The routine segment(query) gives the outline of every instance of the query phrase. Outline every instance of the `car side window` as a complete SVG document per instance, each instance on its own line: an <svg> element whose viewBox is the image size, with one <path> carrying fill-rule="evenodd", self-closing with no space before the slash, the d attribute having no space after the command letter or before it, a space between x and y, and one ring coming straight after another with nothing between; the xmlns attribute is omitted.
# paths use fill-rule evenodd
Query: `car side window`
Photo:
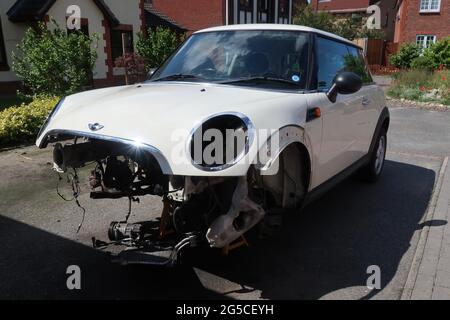
<svg viewBox="0 0 450 320"><path fill-rule="evenodd" d="M348 57L349 53L346 45L338 42L320 37L317 37L316 43L315 48L316 46L317 76L317 89L321 90L325 90L330 88L336 75L341 72L346 70L346 57Z"/></svg>
<svg viewBox="0 0 450 320"><path fill-rule="evenodd" d="M361 50L357 49L356 47L348 46L349 55L346 59L346 65L349 71L351 71L357 74L361 77L364 84L368 84L373 82L372 78Z"/></svg>

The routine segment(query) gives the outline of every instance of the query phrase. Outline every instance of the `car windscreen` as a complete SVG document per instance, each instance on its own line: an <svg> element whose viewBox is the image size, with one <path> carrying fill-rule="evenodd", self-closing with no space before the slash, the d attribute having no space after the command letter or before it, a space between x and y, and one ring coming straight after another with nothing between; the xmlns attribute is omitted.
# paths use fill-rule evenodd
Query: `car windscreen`
<svg viewBox="0 0 450 320"><path fill-rule="evenodd" d="M261 86L261 85L281 87L291 89L304 89L306 84L308 61L309 38L307 33L292 31L263 30L242 31L231 31L209 32L195 34L188 39L178 50L152 77L150 81L172 81L176 80L213 82L234 85Z"/></svg>

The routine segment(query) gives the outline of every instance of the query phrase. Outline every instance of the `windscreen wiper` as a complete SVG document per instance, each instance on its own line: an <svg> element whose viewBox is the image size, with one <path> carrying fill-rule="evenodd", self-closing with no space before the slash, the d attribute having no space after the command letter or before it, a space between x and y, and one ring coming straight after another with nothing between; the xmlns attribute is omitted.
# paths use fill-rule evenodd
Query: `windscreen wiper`
<svg viewBox="0 0 450 320"><path fill-rule="evenodd" d="M177 73L179 74L174 74L166 76L152 80L150 81L168 81L185 80L189 79L196 80L204 80L204 79L195 75L189 74L185 74Z"/></svg>
<svg viewBox="0 0 450 320"><path fill-rule="evenodd" d="M294 86L299 86L299 83L290 81L285 79L271 77L257 76L255 77L251 77L234 79L221 82L219 83L222 84L231 84L235 83L252 82L264 81L265 82L271 82L287 84Z"/></svg>

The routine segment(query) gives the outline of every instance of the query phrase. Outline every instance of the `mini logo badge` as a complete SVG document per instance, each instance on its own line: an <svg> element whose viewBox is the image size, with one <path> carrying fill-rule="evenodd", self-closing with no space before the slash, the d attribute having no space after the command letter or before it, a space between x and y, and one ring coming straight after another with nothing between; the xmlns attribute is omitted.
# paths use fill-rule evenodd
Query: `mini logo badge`
<svg viewBox="0 0 450 320"><path fill-rule="evenodd" d="M104 126L98 123L93 123L95 124L89 124L88 126L91 131L98 131L104 128Z"/></svg>

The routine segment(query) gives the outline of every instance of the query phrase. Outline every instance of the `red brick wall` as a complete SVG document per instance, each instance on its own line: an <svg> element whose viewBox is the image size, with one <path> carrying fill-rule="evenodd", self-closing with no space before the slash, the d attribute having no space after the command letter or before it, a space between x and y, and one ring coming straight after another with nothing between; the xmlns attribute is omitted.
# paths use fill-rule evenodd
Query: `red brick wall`
<svg viewBox="0 0 450 320"><path fill-rule="evenodd" d="M153 0L153 6L160 11L179 23L190 31L194 31L209 27L222 25L225 24L225 0L188 0L190 1L182 0Z"/></svg>
<svg viewBox="0 0 450 320"><path fill-rule="evenodd" d="M369 5L370 0L330 0L332 1L323 2L319 2L318 5L319 10L339 10L354 9L367 8Z"/></svg>
<svg viewBox="0 0 450 320"><path fill-rule="evenodd" d="M407 5L405 12L402 18L405 20L401 24L400 31L399 42L416 42L416 35L422 34L429 35L436 35L438 40L446 36L450 36L450 0L441 0L441 7L439 13L420 13L419 8L420 0L405 0Z"/></svg>

